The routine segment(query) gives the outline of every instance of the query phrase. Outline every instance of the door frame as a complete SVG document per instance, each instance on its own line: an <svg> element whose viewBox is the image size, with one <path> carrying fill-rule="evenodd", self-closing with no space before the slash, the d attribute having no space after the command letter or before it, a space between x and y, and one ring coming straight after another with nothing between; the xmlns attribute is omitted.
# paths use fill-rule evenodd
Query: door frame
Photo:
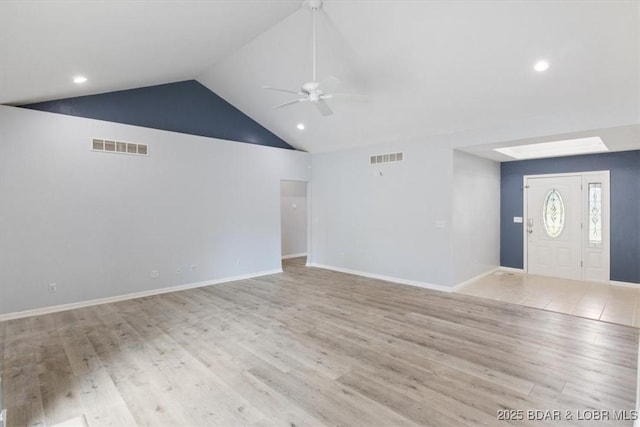
<svg viewBox="0 0 640 427"><path fill-rule="evenodd" d="M311 256L311 220L312 216L311 207L311 183L309 180L287 179L279 179L279 196L280 200L279 207L279 228L278 228L280 237L279 254L280 264L282 268L282 216L283 214L281 209L282 189L282 182L294 182L302 184L305 184L305 197L306 219L305 217L306 225L306 251L307 265L309 265L309 260Z"/></svg>
<svg viewBox="0 0 640 427"><path fill-rule="evenodd" d="M593 171L562 173L523 175L523 214L522 218L523 250L523 272L528 275L528 236L526 224L528 219L527 215L528 211L528 179L545 178L560 178L564 177L577 176L581 177L584 185L584 178L590 176L605 175L602 183L603 189L607 193L606 202L603 199L603 209L604 223L607 231L606 236L607 240L604 249L604 257L607 265L608 275L605 283L610 283L610 249L611 231L610 226L611 222L610 195L610 170L601 170L597 171ZM581 203L581 221L583 225L588 214L584 211L584 205L588 202L583 188L580 199ZM584 242L585 230L581 228L581 258L584 262L585 246ZM581 267L581 280L584 280L584 263Z"/></svg>

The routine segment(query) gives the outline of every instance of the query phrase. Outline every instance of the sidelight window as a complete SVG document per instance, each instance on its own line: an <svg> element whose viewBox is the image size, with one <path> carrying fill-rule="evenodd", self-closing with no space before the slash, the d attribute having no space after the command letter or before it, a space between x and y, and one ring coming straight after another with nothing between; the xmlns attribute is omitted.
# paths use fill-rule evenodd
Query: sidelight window
<svg viewBox="0 0 640 427"><path fill-rule="evenodd" d="M602 183L589 183L588 188L588 193L589 199L588 203L589 225L589 246L600 246L602 243Z"/></svg>

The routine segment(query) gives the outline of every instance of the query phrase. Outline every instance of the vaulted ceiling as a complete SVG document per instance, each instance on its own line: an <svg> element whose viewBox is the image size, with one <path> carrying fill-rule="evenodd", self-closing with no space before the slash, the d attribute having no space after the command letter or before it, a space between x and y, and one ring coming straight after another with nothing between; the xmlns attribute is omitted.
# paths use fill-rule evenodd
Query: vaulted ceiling
<svg viewBox="0 0 640 427"><path fill-rule="evenodd" d="M335 114L324 118L307 102L276 110L270 107L292 99L290 95L260 89L263 84L295 89L311 79L311 14L301 1L149 1L143 2L0 1L0 102L15 104L124 89L195 78L293 146L313 153L386 142L448 140L461 144L493 143L640 123L640 1L326 1L318 18L318 79L334 76L342 80L338 92L356 92L369 95L364 99L331 100ZM551 65L543 74L532 70L537 60L546 59ZM71 76L82 73L90 79L84 86L72 85ZM296 124L305 123L305 131L297 130Z"/></svg>
<svg viewBox="0 0 640 427"><path fill-rule="evenodd" d="M192 79L298 9L301 3L297 1L176 1L152 0L146 1L78 0L1 0L0 5L0 103L18 104L119 90ZM72 76L79 74L87 76L89 82L82 86L73 86Z"/></svg>

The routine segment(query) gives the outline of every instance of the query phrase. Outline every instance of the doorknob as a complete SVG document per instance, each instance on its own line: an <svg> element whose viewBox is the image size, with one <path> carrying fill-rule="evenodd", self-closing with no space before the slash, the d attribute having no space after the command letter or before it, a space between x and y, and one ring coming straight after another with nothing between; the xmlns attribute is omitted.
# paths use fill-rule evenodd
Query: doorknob
<svg viewBox="0 0 640 427"><path fill-rule="evenodd" d="M527 231L529 234L533 233L533 218L528 218L527 221Z"/></svg>

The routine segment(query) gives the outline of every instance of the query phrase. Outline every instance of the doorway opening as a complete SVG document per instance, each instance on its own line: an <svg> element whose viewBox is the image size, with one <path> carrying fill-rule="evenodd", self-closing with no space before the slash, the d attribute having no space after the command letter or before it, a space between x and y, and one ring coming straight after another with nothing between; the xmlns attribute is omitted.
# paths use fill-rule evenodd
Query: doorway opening
<svg viewBox="0 0 640 427"><path fill-rule="evenodd" d="M288 260L302 258L306 258L307 254L308 240L308 211L307 182L297 181L281 181L281 190L280 194L281 202L281 260ZM306 260L301 259L300 261L306 263Z"/></svg>
<svg viewBox="0 0 640 427"><path fill-rule="evenodd" d="M524 177L524 249L524 272L538 275L594 282L608 283L610 279L610 228L609 171L540 175L529 175Z"/></svg>

